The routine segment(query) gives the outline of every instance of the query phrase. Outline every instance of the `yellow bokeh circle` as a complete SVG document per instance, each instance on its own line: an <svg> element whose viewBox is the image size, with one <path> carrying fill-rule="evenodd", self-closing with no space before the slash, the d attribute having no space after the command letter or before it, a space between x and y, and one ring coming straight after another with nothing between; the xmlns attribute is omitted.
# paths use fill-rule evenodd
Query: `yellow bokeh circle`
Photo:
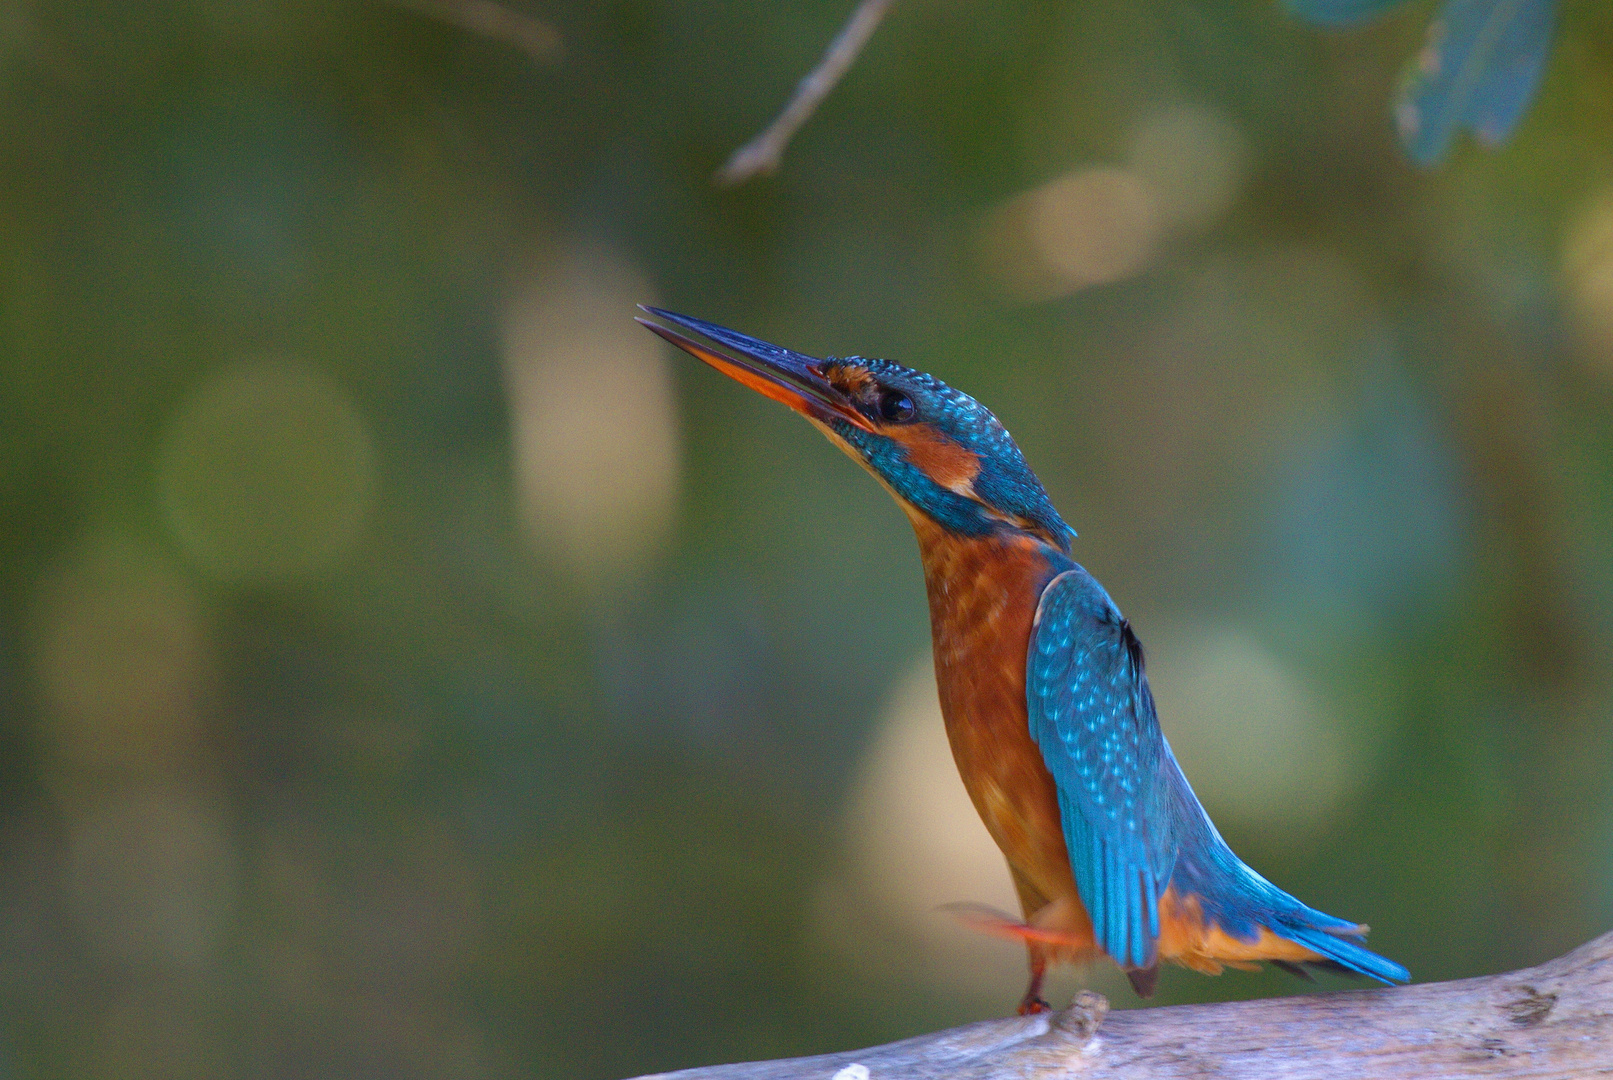
<svg viewBox="0 0 1613 1080"><path fill-rule="evenodd" d="M286 360L253 360L225 367L199 386L171 419L158 463L160 498L168 525L184 552L211 576L233 583L271 583L300 579L324 569L357 544L373 500L375 481L374 454L366 426L347 394L319 370Z"/></svg>

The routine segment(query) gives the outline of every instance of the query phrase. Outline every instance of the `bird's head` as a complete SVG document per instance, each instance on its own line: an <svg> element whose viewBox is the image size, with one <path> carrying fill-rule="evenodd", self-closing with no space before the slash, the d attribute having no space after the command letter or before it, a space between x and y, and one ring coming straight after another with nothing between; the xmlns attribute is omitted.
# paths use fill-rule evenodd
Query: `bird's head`
<svg viewBox="0 0 1613 1080"><path fill-rule="evenodd" d="M639 319L646 327L721 372L804 415L834 443L881 481L910 515L922 515L954 533L978 537L1005 530L1028 533L1067 553L1074 531L1062 521L1010 435L986 407L930 375L887 360L817 358L788 350L704 321L654 308L643 308L648 313L711 341L709 346L658 323Z"/></svg>

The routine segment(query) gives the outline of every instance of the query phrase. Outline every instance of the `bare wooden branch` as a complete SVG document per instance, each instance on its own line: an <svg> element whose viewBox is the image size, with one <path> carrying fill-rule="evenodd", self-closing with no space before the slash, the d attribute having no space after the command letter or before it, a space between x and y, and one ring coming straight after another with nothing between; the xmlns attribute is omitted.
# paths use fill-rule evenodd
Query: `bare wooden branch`
<svg viewBox="0 0 1613 1080"><path fill-rule="evenodd" d="M539 64L559 63L563 56L563 42L560 34L553 26L492 0L389 0L393 4L448 23L475 34L504 42L521 50Z"/></svg>
<svg viewBox="0 0 1613 1080"><path fill-rule="evenodd" d="M811 116L855 60L885 15L891 0L863 0L831 44L817 67L800 82L793 97L770 126L735 152L717 173L715 179L722 186L735 185L759 174L771 174L779 168L786 147L797 131Z"/></svg>
<svg viewBox="0 0 1613 1080"><path fill-rule="evenodd" d="M1220 1080L1339 1078L1374 1080L1497 1078L1504 1080L1574 1080L1613 1075L1613 936L1611 932L1554 961L1512 973L1443 983L1208 1005L1165 1007L1104 1014L1108 1004L1097 994L1082 994L1070 1009L1038 1016L987 1021L865 1050L814 1057L693 1069L643 1080L954 1080L1068 1076L1162 1080L1214 1077Z"/></svg>

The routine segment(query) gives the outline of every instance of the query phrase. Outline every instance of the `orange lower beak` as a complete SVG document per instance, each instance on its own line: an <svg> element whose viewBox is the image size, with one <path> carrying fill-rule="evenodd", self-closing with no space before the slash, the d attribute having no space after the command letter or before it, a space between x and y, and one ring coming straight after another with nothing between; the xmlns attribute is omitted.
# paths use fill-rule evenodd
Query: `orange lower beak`
<svg viewBox="0 0 1613 1080"><path fill-rule="evenodd" d="M693 331L723 347L724 353L698 342L678 332L645 319L636 319L644 326L691 355L746 386L813 419L825 422L841 420L867 431L873 430L869 421L844 394L829 383L823 374L823 361L764 342L711 323L656 308L641 306L641 310L658 318Z"/></svg>

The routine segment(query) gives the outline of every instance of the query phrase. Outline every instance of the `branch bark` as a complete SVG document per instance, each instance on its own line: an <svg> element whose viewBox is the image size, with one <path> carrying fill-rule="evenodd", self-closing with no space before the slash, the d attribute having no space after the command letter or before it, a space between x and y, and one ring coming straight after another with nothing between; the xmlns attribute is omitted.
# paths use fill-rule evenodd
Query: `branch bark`
<svg viewBox="0 0 1613 1080"><path fill-rule="evenodd" d="M987 1021L864 1050L813 1057L693 1069L640 1080L948 1080L1050 1077L1252 1080L1352 1077L1356 1080L1404 1080L1408 1077L1574 1080L1613 1075L1613 932L1557 959L1512 973L1443 983L1229 1003L1131 1010L1104 1017L1108 1005L1100 995L1083 993L1069 1009L1037 1016Z"/></svg>

